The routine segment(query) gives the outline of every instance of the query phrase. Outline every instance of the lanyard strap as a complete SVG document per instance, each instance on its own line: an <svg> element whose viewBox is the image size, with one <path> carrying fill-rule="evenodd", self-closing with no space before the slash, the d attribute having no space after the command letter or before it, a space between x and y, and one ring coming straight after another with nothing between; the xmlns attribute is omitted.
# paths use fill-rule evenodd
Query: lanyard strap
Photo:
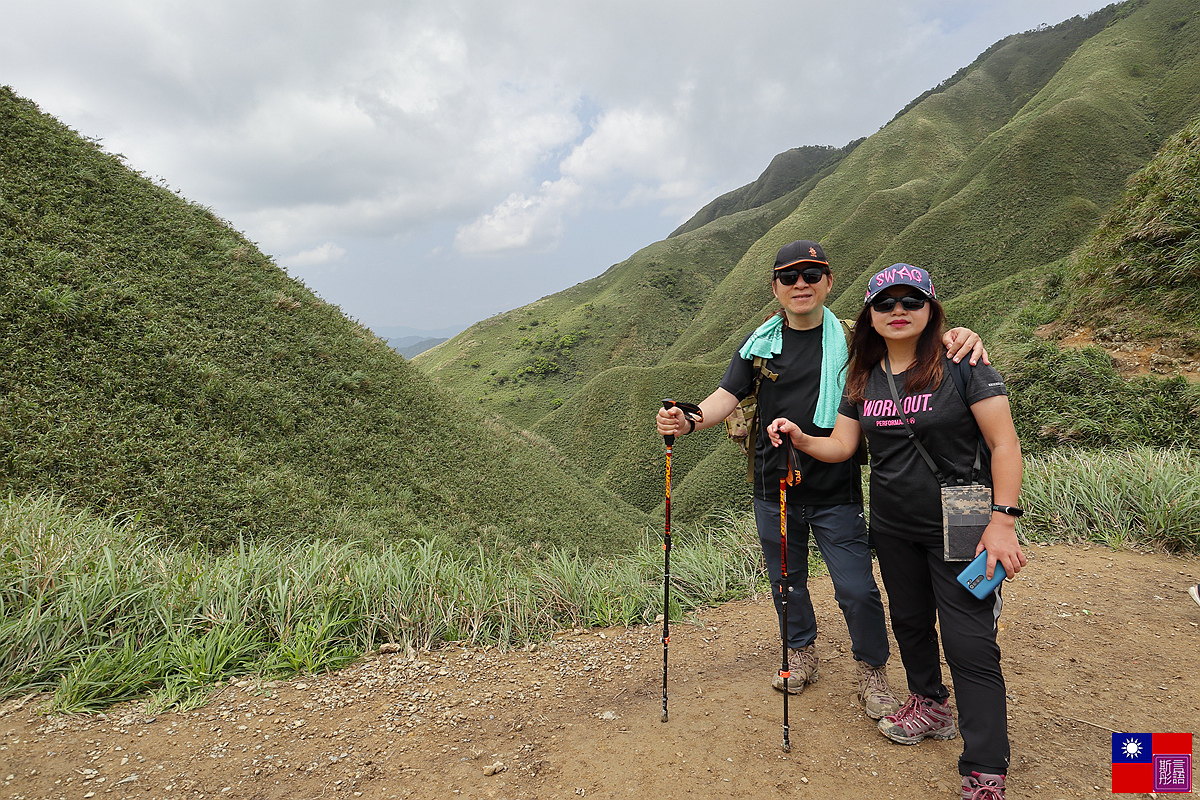
<svg viewBox="0 0 1200 800"><path fill-rule="evenodd" d="M926 449L924 448L905 418L892 372L888 355L884 354L884 370L896 411L909 439L914 445L933 473L940 486L944 487L949 484ZM975 458L971 475L972 482L976 481L981 465L981 451L980 444L977 438L975 452Z"/></svg>

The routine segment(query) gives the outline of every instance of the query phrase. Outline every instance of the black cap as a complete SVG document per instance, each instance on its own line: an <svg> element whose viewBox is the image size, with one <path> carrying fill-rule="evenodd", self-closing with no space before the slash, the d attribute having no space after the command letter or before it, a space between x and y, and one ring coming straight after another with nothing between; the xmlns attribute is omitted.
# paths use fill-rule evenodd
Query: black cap
<svg viewBox="0 0 1200 800"><path fill-rule="evenodd" d="M787 244L780 248L777 254L774 266L774 270L797 266L803 263L813 263L828 267L828 262L820 244L814 241L800 240Z"/></svg>

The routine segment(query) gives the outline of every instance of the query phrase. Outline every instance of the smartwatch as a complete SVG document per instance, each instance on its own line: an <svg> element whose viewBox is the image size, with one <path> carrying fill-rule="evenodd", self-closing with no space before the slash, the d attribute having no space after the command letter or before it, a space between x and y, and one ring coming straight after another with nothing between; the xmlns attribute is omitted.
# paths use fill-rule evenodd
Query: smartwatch
<svg viewBox="0 0 1200 800"><path fill-rule="evenodd" d="M1015 517L1020 517L1024 514L1024 510L1018 507L993 504L991 506L991 510L1003 513Z"/></svg>

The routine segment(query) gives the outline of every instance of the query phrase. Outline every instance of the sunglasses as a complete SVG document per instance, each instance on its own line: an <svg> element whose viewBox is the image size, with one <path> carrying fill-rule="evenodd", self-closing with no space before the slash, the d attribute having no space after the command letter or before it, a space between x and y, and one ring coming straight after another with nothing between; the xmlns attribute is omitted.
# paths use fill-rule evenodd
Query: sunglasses
<svg viewBox="0 0 1200 800"><path fill-rule="evenodd" d="M928 299L912 295L900 297L887 297L877 299L870 304L874 311L881 313L887 313L892 311L895 307L897 303L900 303L903 309L909 311L916 311L925 307Z"/></svg>
<svg viewBox="0 0 1200 800"><path fill-rule="evenodd" d="M808 284L817 284L825 275L829 273L828 269L820 267L809 267L802 270L792 268L776 271L774 274L775 279L785 286L792 286L801 278Z"/></svg>

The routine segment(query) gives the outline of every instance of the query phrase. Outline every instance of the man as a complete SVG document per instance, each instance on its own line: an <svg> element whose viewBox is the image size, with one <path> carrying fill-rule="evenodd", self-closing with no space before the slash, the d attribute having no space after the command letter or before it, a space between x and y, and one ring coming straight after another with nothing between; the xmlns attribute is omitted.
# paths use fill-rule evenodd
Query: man
<svg viewBox="0 0 1200 800"><path fill-rule="evenodd" d="M782 308L748 338L730 363L717 389L699 405L704 417L699 421L688 421L680 408L659 409L656 420L658 434L679 436L720 424L751 391L758 372L753 357L765 357L758 393L758 419L769 421L783 416L792 420L810 435L829 436L841 398L847 352L844 328L824 303L832 287L832 272L820 244L802 239L779 249L772 272L772 291ZM836 598L849 628L858 681L858 699L873 720L896 711L900 706L889 685L886 670L889 651L882 602L874 577L863 515L860 471L856 457L838 464L826 464L800 452L798 465L802 480L787 490L788 560L787 628L790 693L799 693L818 679L817 625L807 586L808 538L811 530L831 575ZM753 504L757 529L772 586L781 579L779 480L787 469L786 452L772 447L764 434L755 443ZM977 334L958 327L945 334L948 355L958 361L969 354L972 365L986 356ZM784 608L781 592L773 592L778 613ZM782 692L784 679L777 675L772 685Z"/></svg>

